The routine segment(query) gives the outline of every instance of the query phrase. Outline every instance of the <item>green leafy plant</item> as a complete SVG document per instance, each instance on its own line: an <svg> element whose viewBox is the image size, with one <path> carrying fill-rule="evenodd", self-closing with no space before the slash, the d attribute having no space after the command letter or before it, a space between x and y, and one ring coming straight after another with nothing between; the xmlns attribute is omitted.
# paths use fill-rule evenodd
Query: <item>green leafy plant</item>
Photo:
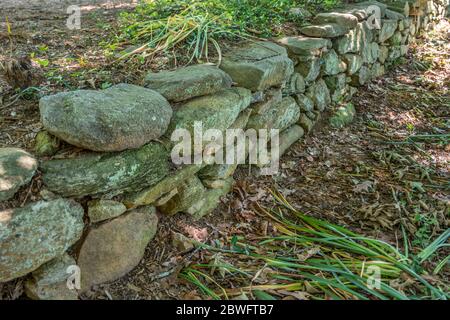
<svg viewBox="0 0 450 320"><path fill-rule="evenodd" d="M435 284L431 284L427 281L426 273L420 265L448 239L448 232L435 241L432 245L417 256L413 256L410 252L405 254L386 242L362 236L343 227L305 215L292 207L280 193L272 193L278 204L272 209L259 208L261 212L271 219L278 234L274 236L261 238L257 243L251 243L240 237L233 237L228 245L215 245L197 244L204 254L221 255L219 259L212 259L207 263L192 264L181 272L180 276L195 285L205 294L214 299L225 299L247 293L257 299L273 299L289 295L299 298L318 299L397 299L401 300L433 298L438 299L447 299L450 295ZM371 270L379 270L378 287L369 284L374 278ZM398 278L407 279L399 282Z"/></svg>

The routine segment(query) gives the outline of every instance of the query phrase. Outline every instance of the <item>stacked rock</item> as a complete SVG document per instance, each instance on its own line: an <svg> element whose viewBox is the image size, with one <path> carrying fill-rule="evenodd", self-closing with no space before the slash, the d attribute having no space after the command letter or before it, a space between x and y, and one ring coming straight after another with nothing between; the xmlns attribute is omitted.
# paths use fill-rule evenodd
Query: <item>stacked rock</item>
<svg viewBox="0 0 450 320"><path fill-rule="evenodd" d="M421 30L430 30L447 12L448 0L421 1L394 0L384 3L370 1L348 5L314 17L311 25L299 28L301 35L281 38L274 41L246 42L226 53L220 66L197 65L146 75L145 87L128 84L119 84L101 91L83 90L62 93L42 98L40 102L41 121L45 129L37 135L35 153L41 157L39 168L47 192L41 192L43 200L15 208L0 211L0 283L27 275L26 292L33 299L76 299L78 293L65 284L72 270L79 270L81 274L81 292L89 290L92 286L117 279L133 269L143 257L145 248L157 232L157 212L167 214L186 213L198 219L214 210L222 197L231 191L237 163L220 164L203 161L180 165L173 163L175 144L171 139L181 129L195 140L197 122L204 132L210 128L222 132L228 129L279 131L278 149L280 155L312 129L322 114L332 113L330 124L337 127L347 124L356 112L350 101L358 87L381 75L407 53L410 44ZM7 201L30 182L38 168L38 162L34 156L20 149L4 148L0 150L0 201ZM53 157L62 141L82 149L71 157ZM194 142L189 148L193 156L197 154L215 156L219 151ZM251 156L247 145L241 157ZM86 210L79 203L87 203Z"/></svg>

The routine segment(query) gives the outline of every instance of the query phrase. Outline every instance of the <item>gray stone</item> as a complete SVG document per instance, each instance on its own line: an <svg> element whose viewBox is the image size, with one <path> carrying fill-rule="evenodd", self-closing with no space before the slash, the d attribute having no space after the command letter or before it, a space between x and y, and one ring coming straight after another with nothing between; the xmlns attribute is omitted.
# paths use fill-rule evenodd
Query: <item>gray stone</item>
<svg viewBox="0 0 450 320"><path fill-rule="evenodd" d="M85 291L90 289L92 285L96 285L115 280L125 275L137 266L144 255L145 249L150 241L155 236L157 229L158 219L154 207L142 207L133 210L128 213L89 230L80 249L77 263L81 271L81 290Z"/></svg>
<svg viewBox="0 0 450 320"><path fill-rule="evenodd" d="M205 180L209 180L226 179L232 175L236 169L238 165L237 161L233 164L225 164L227 163L219 164L214 164L206 166L202 168L198 175L202 180L205 185ZM234 123L230 128L233 129L244 129L248 122L252 110L247 109L242 112ZM230 150L235 150L235 144L226 147L226 152L230 152ZM248 153L247 147L244 153ZM238 157L235 155L235 159ZM224 153L224 158L226 155Z"/></svg>
<svg viewBox="0 0 450 320"><path fill-rule="evenodd" d="M384 75L385 71L384 65L383 65L378 62L377 62L373 64L371 68L371 76L372 78L376 78L380 77Z"/></svg>
<svg viewBox="0 0 450 320"><path fill-rule="evenodd" d="M347 72L350 76L351 75L355 73L359 70L363 63L361 56L354 54L345 54L343 57L343 58L347 65Z"/></svg>
<svg viewBox="0 0 450 320"><path fill-rule="evenodd" d="M368 16L366 10L364 9L351 7L351 5L348 5L343 8L339 8L333 9L338 12L350 14L354 16L359 20L357 21L362 21L366 20Z"/></svg>
<svg viewBox="0 0 450 320"><path fill-rule="evenodd" d="M185 129L190 131L193 138L194 126L194 122L202 122L203 131L210 129L224 130L231 126L242 110L248 107L251 101L252 96L250 90L242 88L233 88L224 90L211 95L195 98L189 101L176 110L173 116L168 132L169 135L176 129Z"/></svg>
<svg viewBox="0 0 450 320"><path fill-rule="evenodd" d="M274 86L278 86L285 82L293 72L293 62L288 58L286 49L274 43L268 42L251 42L242 47L225 54L222 62L220 68L230 75L234 82L239 86L255 91L263 90Z"/></svg>
<svg viewBox="0 0 450 320"><path fill-rule="evenodd" d="M117 217L124 213L127 209L125 205L118 201L101 199L96 199L98 200L93 200L88 203L88 215L91 223L95 223Z"/></svg>
<svg viewBox="0 0 450 320"><path fill-rule="evenodd" d="M386 9L385 14L386 18L392 20L402 20L406 18L404 14L388 9Z"/></svg>
<svg viewBox="0 0 450 320"><path fill-rule="evenodd" d="M305 132L305 131L301 126L294 124L282 132L280 133L279 140L279 150L278 157L271 155L271 161L278 161L285 152L289 150L290 147L302 137L304 136Z"/></svg>
<svg viewBox="0 0 450 320"><path fill-rule="evenodd" d="M304 94L298 94L294 96L295 99L300 108L300 110L304 112L313 111L314 107L314 102Z"/></svg>
<svg viewBox="0 0 450 320"><path fill-rule="evenodd" d="M358 18L351 14L346 13L330 12L328 13L320 13L315 16L315 18L311 21L315 24L322 24L333 23L344 26L345 27L349 29L351 29L355 28L358 22Z"/></svg>
<svg viewBox="0 0 450 320"><path fill-rule="evenodd" d="M180 186L182 182L192 177L200 170L202 166L193 164L191 165L187 165L179 169L169 173L169 175L155 185L136 193L131 193L124 196L123 202L127 208L133 208L144 205L148 205L152 204L157 200L170 192Z"/></svg>
<svg viewBox="0 0 450 320"><path fill-rule="evenodd" d="M398 24L396 20L389 20L386 19L382 20L382 25L378 39L378 43L383 43L391 37L393 36L397 28Z"/></svg>
<svg viewBox="0 0 450 320"><path fill-rule="evenodd" d="M371 73L369 68L367 66L363 65L356 74L354 74L350 77L352 78L351 83L355 87L363 85L368 81L369 81L371 77Z"/></svg>
<svg viewBox="0 0 450 320"><path fill-rule="evenodd" d="M400 48L400 52L402 56L404 56L408 53L409 47L409 45L401 45Z"/></svg>
<svg viewBox="0 0 450 320"><path fill-rule="evenodd" d="M343 36L338 38L333 41L333 46L339 54L352 53L356 53L360 52L366 43L372 42L373 38L373 31L369 27L367 21L359 22L356 27Z"/></svg>
<svg viewBox="0 0 450 320"><path fill-rule="evenodd" d="M205 188L200 180L197 176L193 176L182 182L177 188L177 193L169 200L163 205L158 207L158 210L163 213L168 215L172 215L181 212L185 212L193 205L203 197L205 193Z"/></svg>
<svg viewBox="0 0 450 320"><path fill-rule="evenodd" d="M298 126L299 125L303 128L306 133L308 133L313 129L314 123L310 118L308 118L306 114L301 114L300 118L298 122Z"/></svg>
<svg viewBox="0 0 450 320"><path fill-rule="evenodd" d="M339 73L341 73L345 71L347 67L346 63L342 61L333 49L331 49L331 50L324 54L323 58L324 62L323 67L323 71L325 75L335 75Z"/></svg>
<svg viewBox="0 0 450 320"><path fill-rule="evenodd" d="M347 87L346 76L344 73L333 76L328 76L323 78L327 86L330 91L331 99L334 102L340 102L344 98L347 91Z"/></svg>
<svg viewBox="0 0 450 320"><path fill-rule="evenodd" d="M260 129L277 129L281 131L293 124L296 123L300 115L300 109L295 100L291 97L285 97L281 102L270 109L264 114L258 115L260 114L252 115L250 118L247 125L247 129L254 129L258 131Z"/></svg>
<svg viewBox="0 0 450 320"><path fill-rule="evenodd" d="M276 42L286 47L291 55L310 56L319 56L325 48L331 48L331 42L329 39L319 38L313 38L301 36L295 36L291 37L286 37L278 39Z"/></svg>
<svg viewBox="0 0 450 320"><path fill-rule="evenodd" d="M372 64L373 63L377 60L379 53L379 47L378 43L374 42L372 42L365 45L364 44L361 54L363 62L364 63Z"/></svg>
<svg viewBox="0 0 450 320"><path fill-rule="evenodd" d="M158 139L167 129L172 113L171 107L165 98L155 91L130 84L120 84L101 91L87 90L82 90L60 93L42 98L39 103L42 123L48 132L69 143L79 147L97 151L118 151L137 148L152 140Z"/></svg>
<svg viewBox="0 0 450 320"><path fill-rule="evenodd" d="M204 216L209 214L217 207L220 202L221 198L227 195L231 191L234 181L232 177L228 178L229 179L224 180L224 184L222 188L214 189L210 189L206 190L200 200L198 201L192 206L186 212L191 215L196 219L199 219Z"/></svg>
<svg viewBox="0 0 450 320"><path fill-rule="evenodd" d="M390 37L388 41L391 46L397 46L401 45L402 40L402 36L401 32L397 31Z"/></svg>
<svg viewBox="0 0 450 320"><path fill-rule="evenodd" d="M307 84L311 83L316 80L320 73L321 66L323 63L323 59L314 57L313 59L306 61L301 62L295 67L295 71L299 73L303 76L305 81Z"/></svg>
<svg viewBox="0 0 450 320"><path fill-rule="evenodd" d="M50 191L66 196L80 197L87 195L95 195L104 194L110 197L124 193L131 192L135 192L144 188L155 184L167 175L169 169L169 165L168 161L169 157L168 151L161 144L152 142L138 149L124 151L119 153L93 154L89 154L75 158L69 159L54 160L44 161L41 166L44 183Z"/></svg>
<svg viewBox="0 0 450 320"><path fill-rule="evenodd" d="M182 68L179 68L173 71L163 71L156 73L148 73L145 80L145 86L158 92L170 101L178 102L199 96L207 95L231 87L232 82L231 77L217 67L209 65L195 65Z"/></svg>
<svg viewBox="0 0 450 320"><path fill-rule="evenodd" d="M389 53L387 61L392 62L397 59L401 57L402 55L402 51L400 46L393 46L389 48Z"/></svg>
<svg viewBox="0 0 450 320"><path fill-rule="evenodd" d="M323 79L321 79L309 87L306 94L314 103L316 109L320 111L324 111L328 106L331 102L331 97L328 89Z"/></svg>
<svg viewBox="0 0 450 320"><path fill-rule="evenodd" d="M380 14L382 19L385 15L386 9L387 9L387 5L383 3L376 1L365 1L364 2L352 3L351 5L353 8L357 8L361 9L366 10L371 6L377 6L380 10Z"/></svg>
<svg viewBox="0 0 450 320"><path fill-rule="evenodd" d="M334 23L330 23L328 24L313 25L309 26L303 27L298 30L303 34L312 37L329 38L333 38L341 36L347 33L350 29L342 25L341 25Z"/></svg>
<svg viewBox="0 0 450 320"><path fill-rule="evenodd" d="M299 93L303 93L305 90L305 81L302 75L296 72L294 73L293 73L291 77L287 83L285 88L283 89L283 93L286 97L286 95L291 95Z"/></svg>
<svg viewBox="0 0 450 320"><path fill-rule="evenodd" d="M381 46L383 45L379 46L379 50L378 61L383 64L384 64L388 57L389 53L389 48L386 46Z"/></svg>
<svg viewBox="0 0 450 320"><path fill-rule="evenodd" d="M83 219L83 208L73 200L57 199L50 201L41 201L29 204L21 208L7 209L0 212L0 282L5 282L25 275L35 270L45 263L61 255L81 237L84 226Z"/></svg>
<svg viewBox="0 0 450 320"><path fill-rule="evenodd" d="M275 104L279 103L282 99L282 90L280 89L270 89L266 92L264 101L259 102L251 105L251 109L253 114L263 114Z"/></svg>
<svg viewBox="0 0 450 320"><path fill-rule="evenodd" d="M77 265L76 264L75 260L66 253L61 256L54 259L46 263L32 273L31 277L24 284L26 294L30 299L37 300L78 300L78 292L74 289L72 290L67 287L67 278L71 275L69 267Z"/></svg>
<svg viewBox="0 0 450 320"><path fill-rule="evenodd" d="M20 187L29 183L34 175L38 165L37 160L32 155L21 149L15 148L0 148L0 201L8 200L13 197Z"/></svg>
<svg viewBox="0 0 450 320"><path fill-rule="evenodd" d="M37 133L37 134L35 138L35 144L34 149L35 153L39 156L51 156L55 154L58 150L60 145L60 141L57 137L53 136L46 131L44 130Z"/></svg>

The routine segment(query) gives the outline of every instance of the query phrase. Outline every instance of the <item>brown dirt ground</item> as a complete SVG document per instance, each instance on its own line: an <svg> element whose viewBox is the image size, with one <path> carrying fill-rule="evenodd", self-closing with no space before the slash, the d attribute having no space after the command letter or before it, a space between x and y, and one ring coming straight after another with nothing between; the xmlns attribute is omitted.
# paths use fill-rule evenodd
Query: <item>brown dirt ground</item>
<svg viewBox="0 0 450 320"><path fill-rule="evenodd" d="M144 259L132 272L115 282L100 286L81 298L88 299L196 299L202 296L195 288L179 279L176 274L189 263L204 261L204 253L199 250L182 253L171 244L172 232L178 232L200 241L226 240L235 235L242 235L248 238L273 232L270 222L254 213L254 203L272 206L273 200L269 190L277 189L297 208L305 213L349 227L354 230L401 246L400 226L405 226L412 246L419 247L448 228L450 196L448 190L450 161L448 140L439 143L421 140L405 143L407 136L449 132L450 24L443 21L436 33L420 39L403 64L360 90L353 100L357 113L355 121L348 127L337 130L329 127L325 115L312 133L294 145L282 159L280 174L272 177L258 176L254 169L241 168L236 172L234 192L226 197L214 213L197 222L186 216L161 217L158 234L148 247ZM143 65L109 64L110 60L103 55L104 48L99 41L114 32L117 12L128 8L115 9L95 8L83 15L83 28L79 31L71 31L65 28L65 15L61 12L52 13L35 11L5 12L12 27L12 35L6 34L6 23L0 23L0 60L35 53L37 57L51 61L46 68L35 65L34 92L20 96L9 87L3 95L3 102L0 106L0 147L15 146L33 152L33 138L42 127L39 118L38 105L39 95L78 88L99 88L104 83L130 82L140 84L144 70L165 68L174 61L159 57ZM24 187L15 198L0 205L0 209L17 206L40 199L41 182L38 174L29 186ZM0 286L0 299L15 299L23 297L22 278ZM70 146L64 146L63 153L79 152ZM447 281L450 274L448 269L440 276Z"/></svg>

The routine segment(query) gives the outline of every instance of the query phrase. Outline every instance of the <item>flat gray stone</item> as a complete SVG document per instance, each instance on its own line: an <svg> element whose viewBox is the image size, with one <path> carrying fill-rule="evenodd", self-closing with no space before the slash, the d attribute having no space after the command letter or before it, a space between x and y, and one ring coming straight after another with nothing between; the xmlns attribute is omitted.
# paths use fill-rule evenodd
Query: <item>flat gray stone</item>
<svg viewBox="0 0 450 320"><path fill-rule="evenodd" d="M255 91L263 90L274 86L278 86L285 82L293 72L293 62L288 57L286 49L272 42L252 42L225 54L222 62L220 68L230 75L234 82L239 86Z"/></svg>
<svg viewBox="0 0 450 320"><path fill-rule="evenodd" d="M182 105L175 111L169 127L168 136L176 129L185 129L189 131L193 137L195 122L202 122L203 131L210 129L226 130L235 121L241 111L245 109L249 106L252 99L252 95L250 90L243 88L232 87L233 88L220 91L211 95L195 98Z"/></svg>
<svg viewBox="0 0 450 320"><path fill-rule="evenodd" d="M125 205L120 202L112 200L102 199L96 199L98 200L93 200L88 203L88 215L91 223L95 223L117 217L124 213L127 209Z"/></svg>
<svg viewBox="0 0 450 320"><path fill-rule="evenodd" d="M297 72L303 76L306 83L307 84L309 84L315 81L319 75L320 73L322 63L323 65L323 60L324 59L315 57L310 60L306 61L302 61L297 64L295 68L295 72Z"/></svg>
<svg viewBox="0 0 450 320"><path fill-rule="evenodd" d="M361 56L360 56L356 54L346 54L342 56L347 65L347 73L350 75L355 74L359 69L362 65L363 62Z"/></svg>
<svg viewBox="0 0 450 320"><path fill-rule="evenodd" d="M345 26L346 28L351 29L355 28L358 22L358 18L351 14L347 13L330 12L328 13L318 13L312 21L315 24L322 24L333 23Z"/></svg>
<svg viewBox="0 0 450 320"><path fill-rule="evenodd" d="M302 36L293 36L291 37L285 37L277 39L277 43L287 48L289 53L294 55L307 56L317 56L321 54L324 49L331 47L331 42L329 39L321 38L314 38Z"/></svg>
<svg viewBox="0 0 450 320"><path fill-rule="evenodd" d="M63 254L81 237L84 226L83 219L84 212L82 206L72 200L58 199L50 201L42 201L31 203L21 208L7 209L0 212L0 282L5 282L25 275L35 270L45 263Z"/></svg>
<svg viewBox="0 0 450 320"><path fill-rule="evenodd" d="M230 88L232 83L230 76L220 69L214 66L208 65L195 65L177 69L173 71L163 71L156 73L148 73L145 79L145 86L158 92L168 100L176 102L187 100L191 98L211 94L223 89Z"/></svg>
<svg viewBox="0 0 450 320"><path fill-rule="evenodd" d="M152 142L138 149L124 151L117 153L89 154L75 158L44 161L41 166L43 174L43 181L49 190L64 196L71 197L80 197L88 195L95 196L104 194L109 197L125 193L134 192L138 191L155 184L167 175L169 171L169 153L164 146L158 143Z"/></svg>

